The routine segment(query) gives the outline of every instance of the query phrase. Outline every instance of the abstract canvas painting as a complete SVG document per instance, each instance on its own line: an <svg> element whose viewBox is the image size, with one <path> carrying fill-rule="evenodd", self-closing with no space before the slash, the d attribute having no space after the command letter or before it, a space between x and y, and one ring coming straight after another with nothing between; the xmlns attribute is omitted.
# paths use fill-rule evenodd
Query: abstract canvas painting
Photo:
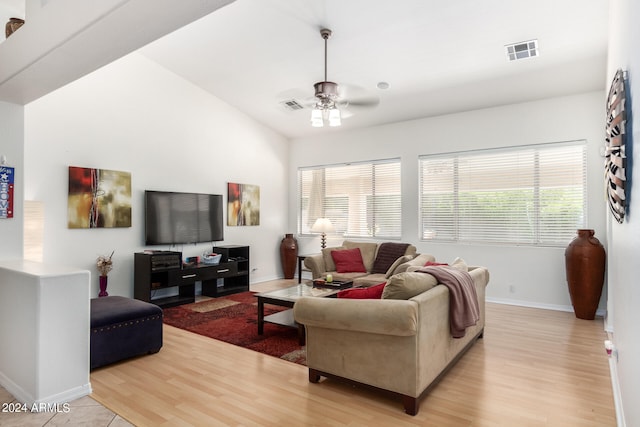
<svg viewBox="0 0 640 427"><path fill-rule="evenodd" d="M260 224L260 191L259 186L255 185L232 183L228 183L228 217L227 224L230 226L251 226Z"/></svg>
<svg viewBox="0 0 640 427"><path fill-rule="evenodd" d="M127 172L100 169L76 167L70 166L69 171L68 204L68 228L100 228L131 227L131 174Z"/></svg>

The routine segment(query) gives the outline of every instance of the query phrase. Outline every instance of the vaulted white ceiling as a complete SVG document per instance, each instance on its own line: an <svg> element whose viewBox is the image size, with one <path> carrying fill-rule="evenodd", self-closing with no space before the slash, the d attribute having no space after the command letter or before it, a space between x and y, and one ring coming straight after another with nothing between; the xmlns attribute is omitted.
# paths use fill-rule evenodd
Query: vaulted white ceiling
<svg viewBox="0 0 640 427"><path fill-rule="evenodd" d="M375 108L348 107L342 130L596 90L605 90L609 1L603 0L449 0L237 0L218 10L214 10L231 0L162 0L108 0L114 9L94 24L70 22L73 28L52 24L60 41L37 32L33 18L0 47L0 100L24 104L132 50L168 31L174 31L141 48L139 52L259 121L290 138L331 132L337 129L310 127L310 102L313 98L313 84L324 79L324 43L318 31L325 26L334 32L328 43L328 79L350 88L350 97L381 100ZM512 63L506 59L505 45L537 38L540 56ZM42 3L42 19L52 11L64 12L66 4L84 8L90 17L92 8L82 0ZM281 103L292 99L307 106L304 110L290 111ZM383 91L375 86L386 81L390 87ZM185 26L186 18L205 16ZM0 0L0 5L8 6L12 0Z"/></svg>
<svg viewBox="0 0 640 427"><path fill-rule="evenodd" d="M358 88L355 97L378 97L380 102L376 108L348 108L353 115L343 121L341 130L595 90L603 90L605 85L608 21L608 2L575 0L460 0L448 1L414 0L239 0L142 48L141 53L288 137L297 137L332 131L328 128L312 128L309 123L310 109L291 111L283 107L282 101L294 99L304 104L313 98L313 83L324 79L324 43L318 31L324 27L334 30L328 45L328 80ZM506 59L505 44L538 39L540 56L512 63ZM381 81L388 82L389 88L381 91L376 86Z"/></svg>
<svg viewBox="0 0 640 427"><path fill-rule="evenodd" d="M24 105L61 87L129 53L230 3L234 0L110 0L91 1L81 0L29 0L25 8L19 8L16 0L0 0L0 17L4 16L24 18L26 23L0 43L0 101Z"/></svg>

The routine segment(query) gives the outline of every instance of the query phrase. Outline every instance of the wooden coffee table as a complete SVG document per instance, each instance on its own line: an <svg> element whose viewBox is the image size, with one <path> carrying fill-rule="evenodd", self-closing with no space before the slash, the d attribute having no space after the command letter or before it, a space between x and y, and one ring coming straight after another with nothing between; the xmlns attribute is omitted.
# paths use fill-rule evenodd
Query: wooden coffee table
<svg viewBox="0 0 640 427"><path fill-rule="evenodd" d="M255 295L258 300L258 334L262 336L264 329L264 323L270 323L284 326L297 328L300 345L304 345L305 337L304 326L295 322L292 308L297 300L302 297L335 297L340 290L338 289L314 288L311 282L299 284L291 287L268 292L259 293ZM292 309L276 313L268 316L264 316L264 304L270 304L278 306L287 307Z"/></svg>

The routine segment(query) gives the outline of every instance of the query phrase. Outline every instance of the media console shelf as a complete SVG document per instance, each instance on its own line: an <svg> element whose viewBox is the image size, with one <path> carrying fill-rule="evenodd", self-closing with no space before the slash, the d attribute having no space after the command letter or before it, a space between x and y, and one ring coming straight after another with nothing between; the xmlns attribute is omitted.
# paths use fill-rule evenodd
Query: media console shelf
<svg viewBox="0 0 640 427"><path fill-rule="evenodd" d="M144 301L153 303L161 307L168 307L195 302L195 282L202 282L202 295L216 297L245 291L249 291L249 246L215 246L212 251L222 254L221 263L216 265L200 264L189 266L182 266L182 252L166 251L147 251L134 254L134 298ZM155 291L169 288L177 288L177 295L153 298Z"/></svg>
<svg viewBox="0 0 640 427"><path fill-rule="evenodd" d="M220 266L224 269L229 269L229 271L220 271L219 280L202 281L202 295L213 297L222 296L235 293L249 291L250 279L249 272L249 246L229 245L225 246L213 246L213 253L222 254Z"/></svg>

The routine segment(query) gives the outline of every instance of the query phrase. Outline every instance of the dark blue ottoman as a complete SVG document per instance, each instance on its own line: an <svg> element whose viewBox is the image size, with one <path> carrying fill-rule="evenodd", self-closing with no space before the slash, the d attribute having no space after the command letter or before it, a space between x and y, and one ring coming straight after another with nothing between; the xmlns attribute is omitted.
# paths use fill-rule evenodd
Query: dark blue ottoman
<svg viewBox="0 0 640 427"><path fill-rule="evenodd" d="M163 344L162 336L163 313L161 308L153 304L119 296L108 296L99 298L91 299L90 368L93 369L135 356L159 352Z"/></svg>

